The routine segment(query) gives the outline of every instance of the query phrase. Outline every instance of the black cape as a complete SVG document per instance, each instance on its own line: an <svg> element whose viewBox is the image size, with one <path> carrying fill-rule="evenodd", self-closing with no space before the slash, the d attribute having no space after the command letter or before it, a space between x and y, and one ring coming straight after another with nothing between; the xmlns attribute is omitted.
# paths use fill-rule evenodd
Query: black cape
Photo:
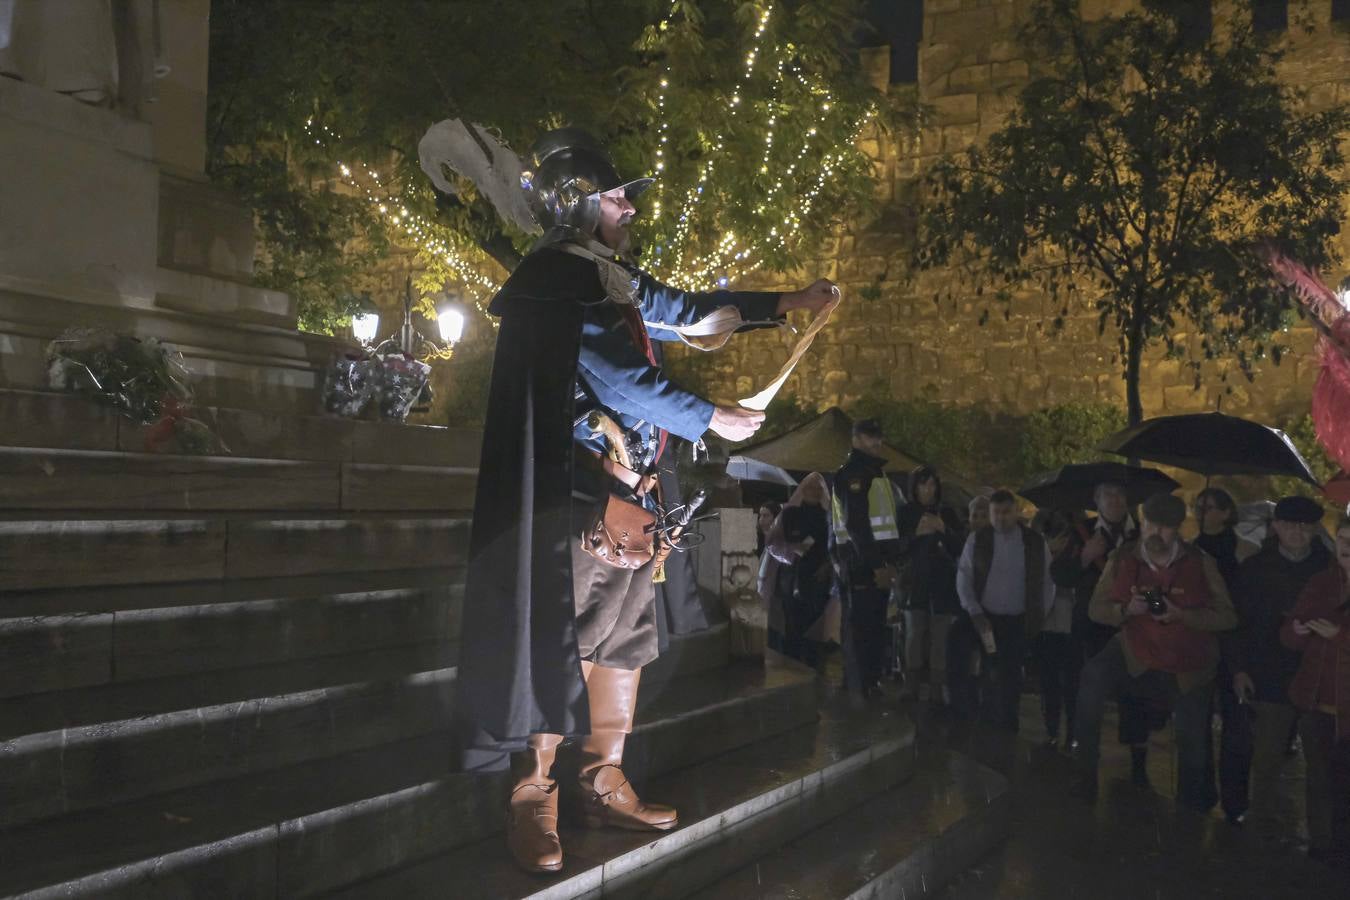
<svg viewBox="0 0 1350 900"><path fill-rule="evenodd" d="M589 712L575 630L571 563L573 446L571 421L585 304L605 301L594 262L547 247L525 258L490 303L490 312L500 317L477 485L463 613L456 707L464 770L480 771L504 768L532 733L589 734Z"/></svg>

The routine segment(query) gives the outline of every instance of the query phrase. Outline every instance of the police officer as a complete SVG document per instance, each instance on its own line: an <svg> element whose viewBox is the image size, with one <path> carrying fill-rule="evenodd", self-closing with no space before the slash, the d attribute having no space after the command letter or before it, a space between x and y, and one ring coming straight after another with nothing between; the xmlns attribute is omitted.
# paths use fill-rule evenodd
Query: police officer
<svg viewBox="0 0 1350 900"><path fill-rule="evenodd" d="M844 616L842 631L846 689L867 698L879 696L888 602L901 553L896 490L883 472L883 434L878 420L865 418L854 423L852 430L852 449L845 464L836 472L832 498L836 554L843 584Z"/></svg>

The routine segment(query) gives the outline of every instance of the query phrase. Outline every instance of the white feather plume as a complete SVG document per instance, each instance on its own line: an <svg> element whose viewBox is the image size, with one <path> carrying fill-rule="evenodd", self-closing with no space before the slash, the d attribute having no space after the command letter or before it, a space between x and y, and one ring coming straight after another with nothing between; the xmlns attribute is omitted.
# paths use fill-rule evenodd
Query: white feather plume
<svg viewBox="0 0 1350 900"><path fill-rule="evenodd" d="M446 176L444 168L448 168L473 183L481 194L490 201L501 217L508 223L527 233L538 234L541 230L530 211L521 183L522 166L519 157L479 125L452 118L433 124L420 141L418 148L420 165L440 191L451 194L457 193L455 186Z"/></svg>

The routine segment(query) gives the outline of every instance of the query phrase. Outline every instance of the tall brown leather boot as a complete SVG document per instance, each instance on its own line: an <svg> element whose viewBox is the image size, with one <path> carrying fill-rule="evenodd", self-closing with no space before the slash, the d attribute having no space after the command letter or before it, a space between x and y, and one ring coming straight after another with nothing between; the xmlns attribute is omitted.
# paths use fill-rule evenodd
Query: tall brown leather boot
<svg viewBox="0 0 1350 900"><path fill-rule="evenodd" d="M585 664L584 669L590 706L592 733L581 742L580 784L582 789L586 824L591 827L610 826L642 831L651 830L665 831L674 828L678 821L677 810L667 806L642 803L621 769L625 739L632 730L640 670L626 670Z"/></svg>
<svg viewBox="0 0 1350 900"><path fill-rule="evenodd" d="M554 872L562 869L563 857L557 828L558 816L558 784L549 776L562 736L554 734L534 734L529 737L526 751L512 754L511 763L514 782L509 802L507 840L509 850L520 866L528 872Z"/></svg>

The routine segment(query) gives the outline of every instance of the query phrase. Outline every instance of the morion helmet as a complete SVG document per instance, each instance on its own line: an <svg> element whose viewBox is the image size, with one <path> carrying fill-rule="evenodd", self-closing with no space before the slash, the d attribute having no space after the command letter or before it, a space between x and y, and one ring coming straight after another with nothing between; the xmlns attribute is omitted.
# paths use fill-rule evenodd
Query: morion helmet
<svg viewBox="0 0 1350 900"><path fill-rule="evenodd" d="M586 132L578 128L564 127L547 132L534 144L526 170L521 174L521 184L534 217L546 231L559 226L571 226L588 235L595 234L599 221L599 195L622 187L630 202L654 182L652 178L641 178L625 182L620 179L607 152L599 142Z"/></svg>

